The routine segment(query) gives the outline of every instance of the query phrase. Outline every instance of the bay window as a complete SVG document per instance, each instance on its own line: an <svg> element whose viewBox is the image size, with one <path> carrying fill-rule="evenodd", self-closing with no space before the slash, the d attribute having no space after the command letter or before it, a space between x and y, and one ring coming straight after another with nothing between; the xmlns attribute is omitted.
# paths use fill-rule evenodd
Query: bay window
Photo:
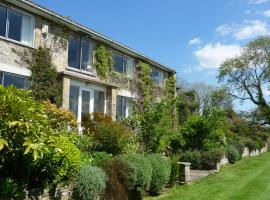
<svg viewBox="0 0 270 200"><path fill-rule="evenodd" d="M5 72L0 72L0 84L6 87L13 85L14 86L19 89L29 89L30 85L30 82L28 78L24 76L18 75L13 74Z"/></svg>
<svg viewBox="0 0 270 200"><path fill-rule="evenodd" d="M153 81L156 85L163 86L164 86L164 80L165 82L164 78L164 74L161 70L154 68L152 68L151 77Z"/></svg>
<svg viewBox="0 0 270 200"><path fill-rule="evenodd" d="M113 57L114 61L114 65L113 67L114 71L118 72L119 73L125 74L129 76L133 76L134 66L134 60L132 58L116 53L114 53Z"/></svg>
<svg viewBox="0 0 270 200"><path fill-rule="evenodd" d="M85 71L92 72L93 68L92 70L93 49L93 45L92 42L88 39L87 38L71 36L69 39L68 52L68 66L76 69Z"/></svg>
<svg viewBox="0 0 270 200"><path fill-rule="evenodd" d="M23 12L17 11L17 10L6 7L0 5L0 36L8 38L22 43L31 46L33 46L34 26L34 19L32 16L28 15Z"/></svg>
<svg viewBox="0 0 270 200"><path fill-rule="evenodd" d="M118 94L117 98L116 115L116 119L118 120L122 120L126 118L132 114L132 98L128 97L120 96Z"/></svg>

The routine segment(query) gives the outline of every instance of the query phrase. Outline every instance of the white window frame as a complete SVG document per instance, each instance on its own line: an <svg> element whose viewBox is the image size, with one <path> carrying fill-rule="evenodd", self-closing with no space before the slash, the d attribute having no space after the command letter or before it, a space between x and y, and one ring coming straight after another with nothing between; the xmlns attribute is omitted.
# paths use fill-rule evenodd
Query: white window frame
<svg viewBox="0 0 270 200"><path fill-rule="evenodd" d="M7 10L6 21L5 36L0 36L0 38L5 39L5 40L20 44L21 45L22 45L33 48L35 43L35 33L36 21L34 16L33 15L19 9L12 6L7 5L2 3L0 3L0 6L5 7ZM29 16L33 21L33 35L32 42L31 44L27 44L23 42L19 41L9 38L8 39L9 27L9 11L12 10L13 10L22 14L23 15Z"/></svg>

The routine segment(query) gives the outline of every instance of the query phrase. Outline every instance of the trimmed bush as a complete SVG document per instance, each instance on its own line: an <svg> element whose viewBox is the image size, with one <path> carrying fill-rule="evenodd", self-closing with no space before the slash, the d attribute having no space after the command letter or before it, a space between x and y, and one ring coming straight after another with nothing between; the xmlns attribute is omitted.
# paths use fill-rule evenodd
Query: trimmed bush
<svg viewBox="0 0 270 200"><path fill-rule="evenodd" d="M91 160L92 165L100 166L104 161L109 159L112 158L112 154L109 154L105 152L94 152L90 154Z"/></svg>
<svg viewBox="0 0 270 200"><path fill-rule="evenodd" d="M242 156L244 151L245 145L240 141L235 141L237 140L233 141L232 141L230 145L234 146L238 151L241 159Z"/></svg>
<svg viewBox="0 0 270 200"><path fill-rule="evenodd" d="M80 169L76 177L77 185L76 190L77 194L81 199L86 200L94 200L98 199L102 195L105 190L106 186L106 175L104 171L100 168L94 166L88 165L86 165L81 168Z"/></svg>
<svg viewBox="0 0 270 200"><path fill-rule="evenodd" d="M122 159L128 162L133 170L133 174L132 178L133 184L136 189L146 191L149 189L151 181L152 175L152 165L151 163L144 155L140 154L129 154L121 156L121 160Z"/></svg>
<svg viewBox="0 0 270 200"><path fill-rule="evenodd" d="M118 158L112 158L114 159L106 160L102 163L102 167L105 172L106 172L107 176L107 185L104 196L104 199L111 199L124 200L128 199L129 195L129 191L133 190L132 182L131 178L133 173L134 173L132 168L130 166L127 161L122 160Z"/></svg>
<svg viewBox="0 0 270 200"><path fill-rule="evenodd" d="M227 156L230 163L232 163L232 164L241 159L241 157L238 151L234 146L230 145L227 147Z"/></svg>
<svg viewBox="0 0 270 200"><path fill-rule="evenodd" d="M191 168L194 169L201 169L203 168L202 161L202 155L200 151L196 150L192 151L190 151L184 152L181 156L181 161L187 162L191 163Z"/></svg>
<svg viewBox="0 0 270 200"><path fill-rule="evenodd" d="M150 160L153 169L152 174L152 176L150 188L150 191L149 191L151 195L156 195L160 193L168 182L170 178L171 166L169 161L165 158L158 154L151 154L146 157Z"/></svg>

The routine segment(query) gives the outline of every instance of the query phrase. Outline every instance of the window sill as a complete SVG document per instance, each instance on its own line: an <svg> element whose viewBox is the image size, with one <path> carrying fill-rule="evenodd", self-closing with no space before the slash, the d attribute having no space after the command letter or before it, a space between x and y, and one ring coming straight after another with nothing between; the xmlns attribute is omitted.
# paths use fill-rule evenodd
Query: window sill
<svg viewBox="0 0 270 200"><path fill-rule="evenodd" d="M34 47L23 43L18 41L14 40L1 36L0 37L1 40L9 42L20 46L29 48L34 49L36 49Z"/></svg>
<svg viewBox="0 0 270 200"><path fill-rule="evenodd" d="M67 70L80 73L81 74L88 75L94 77L96 77L96 74L92 72L89 72L77 69L71 67L67 67Z"/></svg>

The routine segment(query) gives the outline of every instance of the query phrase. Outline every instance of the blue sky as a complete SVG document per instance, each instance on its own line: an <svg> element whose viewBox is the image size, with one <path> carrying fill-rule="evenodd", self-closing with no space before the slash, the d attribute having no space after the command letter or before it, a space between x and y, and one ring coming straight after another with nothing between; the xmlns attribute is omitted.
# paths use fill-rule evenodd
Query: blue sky
<svg viewBox="0 0 270 200"><path fill-rule="evenodd" d="M57 12L93 29L105 35L163 63L176 69L180 77L190 82L201 81L211 84L217 84L216 76L219 64L227 57L235 56L239 53L240 47L258 35L265 35L270 33L270 0L159 0L64 0L34 0L38 3Z"/></svg>

